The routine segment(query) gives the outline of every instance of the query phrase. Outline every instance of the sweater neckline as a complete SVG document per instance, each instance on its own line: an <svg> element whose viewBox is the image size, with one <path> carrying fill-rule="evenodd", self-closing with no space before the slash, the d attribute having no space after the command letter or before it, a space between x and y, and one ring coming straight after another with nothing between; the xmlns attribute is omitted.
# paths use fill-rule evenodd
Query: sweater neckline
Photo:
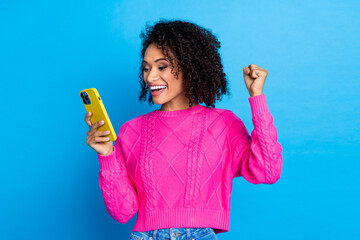
<svg viewBox="0 0 360 240"><path fill-rule="evenodd" d="M202 111L202 110L206 107L199 104L190 108L178 110L170 111L164 111L156 110L152 112L152 115L155 116L169 117L176 116L185 115L189 115L198 112Z"/></svg>

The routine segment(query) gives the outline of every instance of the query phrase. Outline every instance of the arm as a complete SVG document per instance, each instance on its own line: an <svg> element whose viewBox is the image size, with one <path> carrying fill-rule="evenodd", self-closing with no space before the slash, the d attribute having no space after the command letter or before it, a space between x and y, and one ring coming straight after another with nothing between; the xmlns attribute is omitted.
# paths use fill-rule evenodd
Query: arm
<svg viewBox="0 0 360 240"><path fill-rule="evenodd" d="M273 119L267 107L265 95L261 94L253 97L249 97L252 113L252 119L254 126L254 128L250 136L242 121L235 114L235 119L231 125L229 131L229 141L232 152L232 166L234 177L242 176L249 182L255 184L263 183L266 184L273 184L280 178L282 167L282 158L281 153L282 149L281 145L277 142L277 132L275 127L273 124Z"/></svg>
<svg viewBox="0 0 360 240"><path fill-rule="evenodd" d="M136 191L129 178L127 172L125 162L125 158L122 147L122 139L127 126L124 124L121 128L112 153L106 156L98 154L97 153L100 164L99 183L104 200L105 205L108 212L113 219L124 224L135 215L139 207L139 203Z"/></svg>

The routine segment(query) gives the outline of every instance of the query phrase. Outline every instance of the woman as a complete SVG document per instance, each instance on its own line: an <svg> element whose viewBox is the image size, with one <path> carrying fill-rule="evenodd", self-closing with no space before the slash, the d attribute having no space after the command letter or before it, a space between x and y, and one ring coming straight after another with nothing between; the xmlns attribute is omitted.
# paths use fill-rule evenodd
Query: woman
<svg viewBox="0 0 360 240"><path fill-rule="evenodd" d="M149 103L161 105L160 109L139 116L126 122L121 127L114 147L105 136L110 133L95 130L103 124L90 122L90 113L86 115L85 120L90 128L86 143L97 152L100 165L99 181L107 211L118 222L125 223L137 213L137 221L129 238L133 239L217 239L215 234L229 231L230 205L233 178L241 176L253 184L274 184L280 177L282 165L281 146L277 141L277 132L267 106L263 88L268 71L253 64L243 68L245 84L250 95L249 99L254 126L251 136L240 119L230 110L215 108L215 101L228 92L226 78L218 51L221 42L208 30L191 22L161 20L153 26L148 26L141 35L142 41L140 82L142 89L139 100L145 100L149 92Z"/></svg>

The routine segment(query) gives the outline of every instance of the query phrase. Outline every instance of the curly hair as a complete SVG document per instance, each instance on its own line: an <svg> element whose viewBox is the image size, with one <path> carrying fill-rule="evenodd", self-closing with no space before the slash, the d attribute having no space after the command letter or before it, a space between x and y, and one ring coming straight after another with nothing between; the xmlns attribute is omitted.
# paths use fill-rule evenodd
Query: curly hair
<svg viewBox="0 0 360 240"><path fill-rule="evenodd" d="M208 30L196 24L179 20L174 21L160 20L153 26L146 25L145 30L141 32L140 37L142 41L142 49L140 55L140 63L143 59L147 48L152 43L159 47L164 55L169 61L173 73L178 77L179 70L183 72L183 80L185 95L189 100L189 107L192 107L193 103L204 103L208 106L215 107L216 100L221 100L222 94L230 94L220 55L218 51L220 47L220 43L216 37ZM139 100L146 101L148 87L143 78L143 64L140 66L139 82L142 88L140 93ZM153 103L151 93L149 92L149 103ZM177 66L177 72L173 72L175 63Z"/></svg>

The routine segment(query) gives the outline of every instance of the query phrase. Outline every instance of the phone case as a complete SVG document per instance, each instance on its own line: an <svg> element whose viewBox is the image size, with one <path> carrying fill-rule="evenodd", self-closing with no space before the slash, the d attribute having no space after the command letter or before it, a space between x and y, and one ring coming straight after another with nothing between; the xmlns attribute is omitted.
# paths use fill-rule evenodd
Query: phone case
<svg viewBox="0 0 360 240"><path fill-rule="evenodd" d="M92 114L90 118L90 120L92 124L101 120L104 120L104 125L100 126L97 130L98 131L104 131L109 130L110 132L111 133L107 136L110 138L109 141L115 141L117 138L116 134L112 125L109 117L107 113L104 105L98 92L96 88L91 88L80 91L80 96L82 100L87 112L92 112Z"/></svg>

